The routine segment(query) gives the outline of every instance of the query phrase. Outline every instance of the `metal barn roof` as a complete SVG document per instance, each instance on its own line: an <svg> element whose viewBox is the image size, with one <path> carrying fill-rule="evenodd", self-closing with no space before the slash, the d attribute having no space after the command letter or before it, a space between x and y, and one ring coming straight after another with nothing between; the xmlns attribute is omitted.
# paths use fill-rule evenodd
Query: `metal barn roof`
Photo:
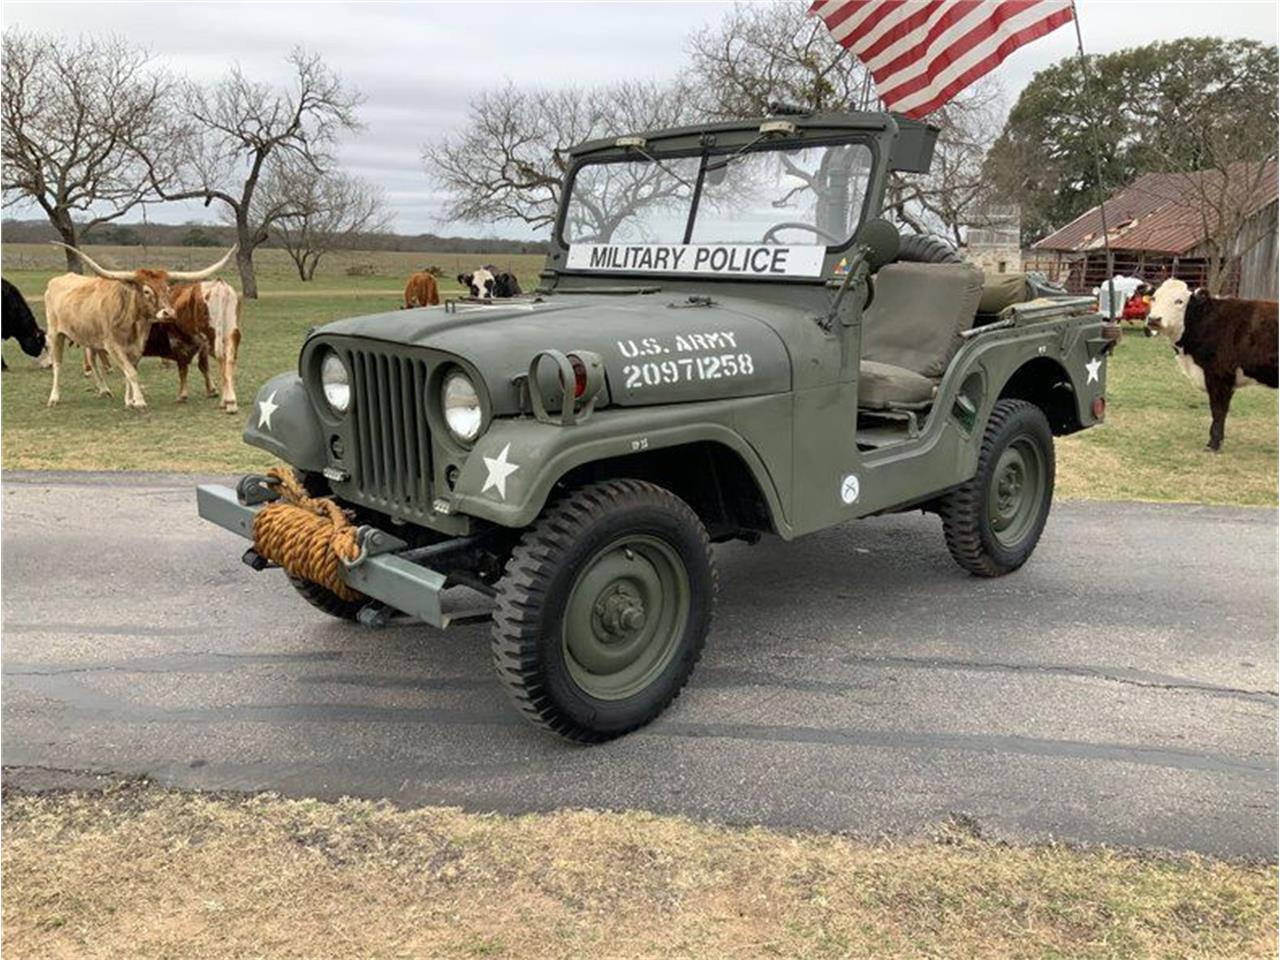
<svg viewBox="0 0 1280 960"><path fill-rule="evenodd" d="M1248 216L1276 201L1280 183L1276 161L1269 160L1260 172L1258 162L1234 164L1230 167L1225 188L1221 171L1210 170L1187 173L1148 173L1104 202L1112 249L1182 255L1202 244L1206 238L1205 210L1212 224L1216 216L1201 197L1213 198L1250 191L1246 206ZM1095 206L1059 230L1033 244L1036 249L1081 252L1103 248L1100 209Z"/></svg>

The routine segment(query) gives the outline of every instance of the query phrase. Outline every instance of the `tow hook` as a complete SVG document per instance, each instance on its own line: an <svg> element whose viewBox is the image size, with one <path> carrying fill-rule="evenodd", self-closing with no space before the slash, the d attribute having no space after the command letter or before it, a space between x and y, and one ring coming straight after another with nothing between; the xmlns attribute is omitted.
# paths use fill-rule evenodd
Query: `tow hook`
<svg viewBox="0 0 1280 960"><path fill-rule="evenodd" d="M339 561L345 569L350 570L361 565L368 557L403 550L408 546L407 542L370 525L361 525L357 530L358 554L350 560L339 557Z"/></svg>
<svg viewBox="0 0 1280 960"><path fill-rule="evenodd" d="M254 506L280 499L279 480L274 477L262 475L250 474L242 477L237 484L236 491L238 501L245 506Z"/></svg>

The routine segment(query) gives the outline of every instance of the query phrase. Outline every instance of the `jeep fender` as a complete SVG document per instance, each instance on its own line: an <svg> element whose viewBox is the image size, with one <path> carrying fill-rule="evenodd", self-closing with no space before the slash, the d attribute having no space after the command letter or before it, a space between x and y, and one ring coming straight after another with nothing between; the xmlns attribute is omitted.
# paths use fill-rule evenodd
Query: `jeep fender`
<svg viewBox="0 0 1280 960"><path fill-rule="evenodd" d="M245 426L243 438L246 443L267 450L286 463L303 470L320 472L326 464L323 428L316 415L300 377L296 372L288 372L270 379L259 389Z"/></svg>
<svg viewBox="0 0 1280 960"><path fill-rule="evenodd" d="M1079 323L1064 330L1042 325L1021 327L992 332L971 341L959 353L938 389L938 397L955 396L975 372L981 377L983 394L978 417L984 423L996 400L1005 394L1006 387L1024 370L1037 365L1047 372L1052 368L1056 375L1070 383L1074 397L1073 403L1077 419L1084 425L1093 424L1092 399L1105 391L1105 361L1098 365L1096 376L1091 381L1088 366L1093 359L1101 357L1103 341L1095 323Z"/></svg>
<svg viewBox="0 0 1280 960"><path fill-rule="evenodd" d="M779 533L790 529L779 492L759 452L733 427L734 413L743 400L627 409L613 408L600 411L586 421L567 427L527 418L497 419L476 443L462 469L450 501L450 511L483 519L506 527L521 528L531 523L544 507L555 484L574 468L596 461L702 441L721 444L740 456L765 500L770 517Z"/></svg>
<svg viewBox="0 0 1280 960"><path fill-rule="evenodd" d="M1100 323L1085 322L1048 333L1032 328L1024 328L1024 338L1015 338L1018 347L1011 361L1000 366L990 401L991 406L998 397L1013 396L1030 400L1043 408L1046 404L1041 396L1023 394L1019 381L1025 377L1043 385L1050 376L1064 380L1071 385L1071 402L1074 424L1070 429L1060 429L1059 424L1053 424L1055 434L1070 432L1097 422L1092 409L1094 399L1105 395L1107 342L1101 335ZM1046 414L1053 419L1051 410L1045 409Z"/></svg>

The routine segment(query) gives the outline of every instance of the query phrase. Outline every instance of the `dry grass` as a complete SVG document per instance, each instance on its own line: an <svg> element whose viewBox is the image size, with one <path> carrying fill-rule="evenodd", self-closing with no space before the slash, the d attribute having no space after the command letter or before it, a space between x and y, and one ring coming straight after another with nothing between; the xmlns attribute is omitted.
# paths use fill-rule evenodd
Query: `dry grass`
<svg viewBox="0 0 1280 960"><path fill-rule="evenodd" d="M1193 858L1145 859L1109 851L996 845L955 831L931 841L870 844L832 836L789 836L758 829L728 829L646 814L569 812L513 818L472 815L449 809L397 810L385 804L203 796L125 785L100 793L9 797L3 808L3 949L10 957L413 957L446 956L545 957L1270 957L1276 953L1276 868Z"/></svg>

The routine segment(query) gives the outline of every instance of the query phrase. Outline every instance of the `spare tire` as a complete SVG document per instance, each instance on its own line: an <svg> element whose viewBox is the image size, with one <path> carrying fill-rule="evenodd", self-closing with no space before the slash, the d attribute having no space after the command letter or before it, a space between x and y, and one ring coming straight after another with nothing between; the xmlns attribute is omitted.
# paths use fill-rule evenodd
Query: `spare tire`
<svg viewBox="0 0 1280 960"><path fill-rule="evenodd" d="M896 261L902 262L933 263L963 263L963 259L947 242L936 236L919 234L902 234L900 248Z"/></svg>

